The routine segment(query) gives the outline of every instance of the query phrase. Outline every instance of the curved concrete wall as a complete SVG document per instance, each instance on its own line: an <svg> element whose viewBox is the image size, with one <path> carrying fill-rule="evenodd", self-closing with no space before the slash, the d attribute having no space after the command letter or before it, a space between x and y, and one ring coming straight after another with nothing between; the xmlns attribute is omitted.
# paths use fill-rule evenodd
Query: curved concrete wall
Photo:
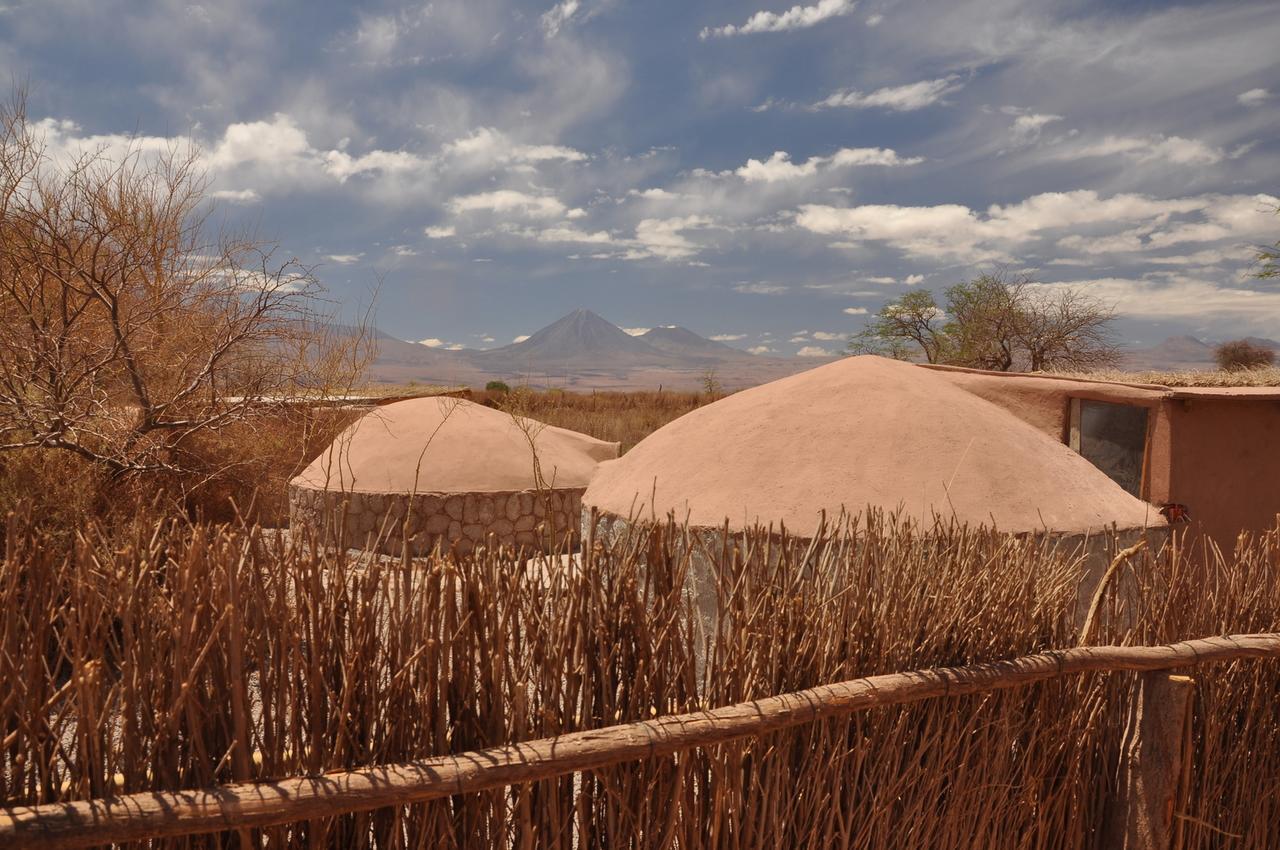
<svg viewBox="0 0 1280 850"><path fill-rule="evenodd" d="M325 535L327 542L336 543L339 532L344 546L359 548L370 547L385 554L400 555L407 537L413 554L427 554L438 546L441 550L469 554L481 545L496 545L542 551L554 550L577 541L581 520L581 500L585 488L538 491L402 494L384 493L336 492L291 485L289 491L291 527L307 526Z"/></svg>

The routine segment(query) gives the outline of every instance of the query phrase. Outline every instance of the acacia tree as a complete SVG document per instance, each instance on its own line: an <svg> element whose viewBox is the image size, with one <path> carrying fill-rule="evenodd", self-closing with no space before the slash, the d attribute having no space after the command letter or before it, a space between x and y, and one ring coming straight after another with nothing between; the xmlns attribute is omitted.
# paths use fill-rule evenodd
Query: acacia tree
<svg viewBox="0 0 1280 850"><path fill-rule="evenodd" d="M1076 288L1044 286L1025 276L1012 276L998 270L946 289L946 309L939 306L930 291L913 291L885 305L864 330L850 340L850 353L878 353L905 359L920 355L925 361L1002 371L1100 368L1116 364L1120 353L1110 336L1114 312Z"/></svg>
<svg viewBox="0 0 1280 850"><path fill-rule="evenodd" d="M873 354L900 359L908 359L917 352L930 363L944 362L949 356L951 340L946 329L945 314L936 301L932 293L926 290L910 291L897 301L886 304L868 324L864 330L850 339L847 350L851 354Z"/></svg>
<svg viewBox="0 0 1280 850"><path fill-rule="evenodd" d="M198 151L174 149L152 157L135 148L113 160L97 150L68 162L50 156L27 121L22 96L0 110L0 452L30 449L66 451L99 465L115 477L189 473L198 467L191 448L201 437L263 418L298 400L319 399L354 378L369 355L366 333L332 331L319 310L315 275L295 259L276 261L270 245L243 236L211 234Z"/></svg>

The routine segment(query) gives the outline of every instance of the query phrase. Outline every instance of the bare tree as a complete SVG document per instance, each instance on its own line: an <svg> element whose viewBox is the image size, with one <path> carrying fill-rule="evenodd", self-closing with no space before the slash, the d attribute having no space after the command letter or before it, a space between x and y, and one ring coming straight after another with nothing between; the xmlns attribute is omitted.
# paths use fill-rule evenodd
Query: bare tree
<svg viewBox="0 0 1280 850"><path fill-rule="evenodd" d="M209 213L198 151L173 148L153 158L134 148L116 160L91 151L68 163L51 157L27 121L22 96L0 110L0 452L34 448L68 451L105 468L115 476L192 471L192 443L229 425L249 422L284 405L323 397L358 374L369 351L365 332L335 329L318 310L318 284L311 270L294 259L277 261L271 246L243 236L209 235Z"/></svg>
<svg viewBox="0 0 1280 850"><path fill-rule="evenodd" d="M1025 307L1019 311L1017 338L1026 359L1026 367L1032 371L1055 370L1087 371L1117 366L1121 358L1120 350L1110 333L1115 311L1075 287L1033 287L1029 291L1024 288Z"/></svg>

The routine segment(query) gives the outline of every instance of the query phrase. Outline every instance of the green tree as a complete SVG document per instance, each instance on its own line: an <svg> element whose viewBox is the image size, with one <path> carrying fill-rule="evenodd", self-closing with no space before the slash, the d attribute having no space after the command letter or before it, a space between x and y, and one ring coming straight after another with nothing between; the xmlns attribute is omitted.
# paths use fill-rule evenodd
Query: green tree
<svg viewBox="0 0 1280 850"><path fill-rule="evenodd" d="M998 270L945 289L945 310L930 291L916 290L886 304L861 332L850 339L849 353L872 353L904 359L921 358L931 363L945 363L999 371L1064 369L1085 370L1115 365L1120 353L1110 337L1114 312L1077 288L1047 287L1026 276L1012 276Z"/></svg>
<svg viewBox="0 0 1280 850"><path fill-rule="evenodd" d="M926 290L913 290L898 300L884 305L863 331L851 338L846 350L852 354L873 354L905 360L920 352L929 363L944 362L950 348L944 312L937 303L932 293Z"/></svg>

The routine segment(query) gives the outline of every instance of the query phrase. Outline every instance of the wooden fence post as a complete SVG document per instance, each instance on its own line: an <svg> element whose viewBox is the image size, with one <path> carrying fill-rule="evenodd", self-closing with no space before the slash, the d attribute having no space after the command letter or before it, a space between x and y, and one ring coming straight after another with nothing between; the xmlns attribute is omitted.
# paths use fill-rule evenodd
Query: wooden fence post
<svg viewBox="0 0 1280 850"><path fill-rule="evenodd" d="M1121 748L1117 787L1106 808L1101 847L1105 850L1169 850L1173 847L1175 807L1179 802L1178 791L1190 753L1186 752L1194 683L1191 677L1171 674L1167 671L1153 671L1140 674L1138 692L1131 705Z"/></svg>

